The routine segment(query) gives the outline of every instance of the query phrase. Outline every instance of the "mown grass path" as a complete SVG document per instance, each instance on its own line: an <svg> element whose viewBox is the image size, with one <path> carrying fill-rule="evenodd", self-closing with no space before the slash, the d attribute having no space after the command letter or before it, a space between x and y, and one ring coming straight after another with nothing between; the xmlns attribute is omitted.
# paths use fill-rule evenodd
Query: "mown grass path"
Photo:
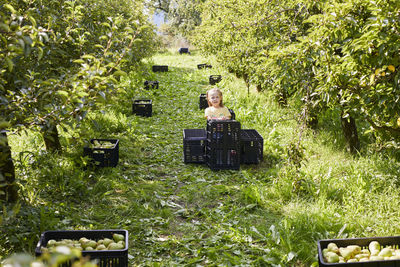
<svg viewBox="0 0 400 267"><path fill-rule="evenodd" d="M148 73L147 79L158 80L160 84L159 89L144 90L136 89L136 97L153 99L153 116L149 118L133 116L129 117L135 123L135 140L122 134L117 137L121 139L120 150L120 165L117 169L120 179L115 182L113 195L115 199L108 197L107 205L94 206L94 214L101 214L100 210L106 209L109 204L118 208L115 216L120 220L110 219L114 224L118 220L117 227L128 228L130 235L130 248L131 262L135 265L173 265L177 264L224 265L252 265L256 262L267 262L270 256L264 252L269 251L270 228L276 217L267 209L257 209L256 198L252 191L247 189L247 185L253 184L251 172L254 168L259 172L267 171L265 166L243 166L240 171L212 171L204 164L183 164L183 129L198 128L205 128L204 111L199 109L199 95L209 89L208 78L210 74L223 74L225 80L221 86L228 80L229 75L214 65L214 69L198 70L196 65L204 62L204 58L196 54L188 55L164 54L153 58L154 64L170 66L167 73ZM227 93L226 104L233 103L228 100Z"/></svg>

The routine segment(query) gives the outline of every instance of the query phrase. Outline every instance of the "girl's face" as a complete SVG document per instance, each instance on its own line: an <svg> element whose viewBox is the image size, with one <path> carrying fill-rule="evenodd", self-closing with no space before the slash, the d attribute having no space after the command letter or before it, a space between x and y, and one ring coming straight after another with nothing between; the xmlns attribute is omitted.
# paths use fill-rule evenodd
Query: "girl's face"
<svg viewBox="0 0 400 267"><path fill-rule="evenodd" d="M221 95L216 91L211 91L209 94L209 100L213 107L217 108L220 107L221 99Z"/></svg>

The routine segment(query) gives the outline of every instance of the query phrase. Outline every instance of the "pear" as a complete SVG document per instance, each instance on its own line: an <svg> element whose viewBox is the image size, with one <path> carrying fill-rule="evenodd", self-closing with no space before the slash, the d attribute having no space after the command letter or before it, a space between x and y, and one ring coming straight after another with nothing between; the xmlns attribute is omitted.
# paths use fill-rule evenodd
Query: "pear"
<svg viewBox="0 0 400 267"><path fill-rule="evenodd" d="M92 240L91 239L88 243L88 246L94 248L97 246L97 242Z"/></svg>
<svg viewBox="0 0 400 267"><path fill-rule="evenodd" d="M95 248L88 246L90 247L86 247L85 250L88 251L93 251L94 249Z"/></svg>
<svg viewBox="0 0 400 267"><path fill-rule="evenodd" d="M335 253L331 251L330 251L325 255L327 255L326 259L328 263L335 263L339 262L339 256Z"/></svg>
<svg viewBox="0 0 400 267"><path fill-rule="evenodd" d="M122 248L125 248L125 242L123 241L118 241L117 244L120 244Z"/></svg>
<svg viewBox="0 0 400 267"><path fill-rule="evenodd" d="M349 263L354 262L358 262L358 260L354 258L352 259L350 259L346 262Z"/></svg>
<svg viewBox="0 0 400 267"><path fill-rule="evenodd" d="M113 234L113 238L115 242L122 241L124 241L125 238L124 235L120 234L115 234L117 233Z"/></svg>
<svg viewBox="0 0 400 267"><path fill-rule="evenodd" d="M371 253L371 256L377 256L379 253L381 249L381 247L378 241L371 241L369 245L369 249Z"/></svg>
<svg viewBox="0 0 400 267"><path fill-rule="evenodd" d="M95 241L91 240L88 240L82 244L82 246L86 251L88 247L90 247L94 248L98 245L97 244Z"/></svg>
<svg viewBox="0 0 400 267"><path fill-rule="evenodd" d="M361 250L360 253L363 254L368 254L369 257L370 253L369 249L365 248Z"/></svg>
<svg viewBox="0 0 400 267"><path fill-rule="evenodd" d="M55 245L57 241L53 239L49 240L47 243L47 247L50 247Z"/></svg>
<svg viewBox="0 0 400 267"><path fill-rule="evenodd" d="M367 257L363 258L361 258L360 257L359 262L366 262L371 260Z"/></svg>
<svg viewBox="0 0 400 267"><path fill-rule="evenodd" d="M108 248L103 244L101 244L97 246L96 249L97 250L105 250Z"/></svg>
<svg viewBox="0 0 400 267"><path fill-rule="evenodd" d="M106 238L103 240L103 243L107 248L109 245L110 244L114 241L112 239Z"/></svg>
<svg viewBox="0 0 400 267"><path fill-rule="evenodd" d="M361 253L356 255L353 257L359 260L363 258L367 258L371 255L368 253L369 254L365 253Z"/></svg>
<svg viewBox="0 0 400 267"><path fill-rule="evenodd" d="M384 260L384 257L380 256L377 256L373 255L369 257L370 261L380 261Z"/></svg>
<svg viewBox="0 0 400 267"><path fill-rule="evenodd" d="M350 245L346 247L349 248L351 250L353 255L355 255L361 252L361 247L357 245Z"/></svg>
<svg viewBox="0 0 400 267"><path fill-rule="evenodd" d="M111 242L107 248L109 250L116 250L120 249L120 245L114 242L112 242L112 244Z"/></svg>
<svg viewBox="0 0 400 267"><path fill-rule="evenodd" d="M379 252L378 256L387 257L391 257L393 254L393 250L390 248L384 248Z"/></svg>
<svg viewBox="0 0 400 267"><path fill-rule="evenodd" d="M350 259L351 258L353 254L353 250L350 248L345 247L347 248L340 247L342 248L339 248L340 255L346 260Z"/></svg>
<svg viewBox="0 0 400 267"><path fill-rule="evenodd" d="M394 252L394 253L396 256L400 256L400 249L396 249Z"/></svg>
<svg viewBox="0 0 400 267"><path fill-rule="evenodd" d="M79 241L81 244L86 242L87 241L89 240L85 237L83 237L79 239Z"/></svg>
<svg viewBox="0 0 400 267"><path fill-rule="evenodd" d="M338 253L339 251L339 250L338 246L334 243L329 243L327 247L328 250L333 252Z"/></svg>
<svg viewBox="0 0 400 267"><path fill-rule="evenodd" d="M326 248L322 250L322 254L324 258L327 258L327 253L331 251L327 248Z"/></svg>

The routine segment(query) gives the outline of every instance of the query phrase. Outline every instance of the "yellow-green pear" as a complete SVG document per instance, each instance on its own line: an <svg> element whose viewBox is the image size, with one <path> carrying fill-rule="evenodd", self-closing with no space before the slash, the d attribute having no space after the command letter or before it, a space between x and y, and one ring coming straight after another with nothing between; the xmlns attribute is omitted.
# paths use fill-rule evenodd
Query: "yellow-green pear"
<svg viewBox="0 0 400 267"><path fill-rule="evenodd" d="M373 255L369 257L370 261L381 261L385 259L381 256L377 256Z"/></svg>
<svg viewBox="0 0 400 267"><path fill-rule="evenodd" d="M354 262L358 262L358 260L354 258L352 259L350 259L346 262L349 263Z"/></svg>
<svg viewBox="0 0 400 267"><path fill-rule="evenodd" d="M120 234L115 234L117 233L113 234L113 238L115 242L122 241L125 239L124 235Z"/></svg>
<svg viewBox="0 0 400 267"><path fill-rule="evenodd" d="M351 258L353 254L353 250L349 248L345 247L346 248L342 247L340 249L339 247L339 252L342 257L346 260L347 260Z"/></svg>
<svg viewBox="0 0 400 267"><path fill-rule="evenodd" d="M379 252L378 256L387 257L391 257L393 254L393 250L390 248L384 248Z"/></svg>
<svg viewBox="0 0 400 267"><path fill-rule="evenodd" d="M87 241L89 240L85 237L83 237L79 239L79 241L81 244L86 242Z"/></svg>
<svg viewBox="0 0 400 267"><path fill-rule="evenodd" d="M97 246L96 249L97 250L105 250L108 248L103 244L101 244Z"/></svg>
<svg viewBox="0 0 400 267"><path fill-rule="evenodd" d="M107 248L109 250L116 250L120 249L120 245L114 242L112 242L112 244L111 242Z"/></svg>
<svg viewBox="0 0 400 267"><path fill-rule="evenodd" d="M337 253L339 252L339 248L338 247L335 243L331 242L333 243L329 243L327 247L328 250L333 252Z"/></svg>
<svg viewBox="0 0 400 267"><path fill-rule="evenodd" d="M335 253L331 251L330 250L327 254L327 255L326 259L328 263L335 263L339 262L339 256Z"/></svg>
<svg viewBox="0 0 400 267"><path fill-rule="evenodd" d="M381 247L378 241L371 241L369 245L369 249L371 254L371 256L377 256L379 253L381 249Z"/></svg>
<svg viewBox="0 0 400 267"><path fill-rule="evenodd" d="M352 252L353 255L357 254L361 252L361 247L357 245L350 245L346 247L349 248Z"/></svg>
<svg viewBox="0 0 400 267"><path fill-rule="evenodd" d="M353 257L359 260L362 258L368 258L370 254L368 253L369 254L363 253L361 253L356 255Z"/></svg>
<svg viewBox="0 0 400 267"><path fill-rule="evenodd" d="M112 239L106 238L103 240L103 243L107 248L109 245L110 244L114 241Z"/></svg>
<svg viewBox="0 0 400 267"><path fill-rule="evenodd" d="M58 242L56 240L52 239L47 242L47 247L53 246Z"/></svg>
<svg viewBox="0 0 400 267"><path fill-rule="evenodd" d="M120 244L123 249L125 246L125 242L123 241L118 241L117 244Z"/></svg>
<svg viewBox="0 0 400 267"><path fill-rule="evenodd" d="M331 251L327 248L326 248L322 250L322 254L325 259L327 257L327 253Z"/></svg>
<svg viewBox="0 0 400 267"><path fill-rule="evenodd" d="M370 255L370 253L369 249L365 248L361 250L360 253L362 254L366 254Z"/></svg>
<svg viewBox="0 0 400 267"><path fill-rule="evenodd" d="M359 259L359 262L366 262L371 260L367 257Z"/></svg>

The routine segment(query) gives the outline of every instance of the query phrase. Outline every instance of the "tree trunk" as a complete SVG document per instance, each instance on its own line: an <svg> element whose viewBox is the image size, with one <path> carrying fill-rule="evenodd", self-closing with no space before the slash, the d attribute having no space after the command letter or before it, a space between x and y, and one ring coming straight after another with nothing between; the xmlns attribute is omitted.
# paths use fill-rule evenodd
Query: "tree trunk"
<svg viewBox="0 0 400 267"><path fill-rule="evenodd" d="M15 182L15 168L12 160L11 153L11 149L8 143L8 139L5 131L2 131L0 135L0 199L4 200L8 202L16 202L18 199L18 188Z"/></svg>
<svg viewBox="0 0 400 267"><path fill-rule="evenodd" d="M60 152L62 148L59 140L59 136L56 124L52 123L48 125L47 125L43 128L42 133L44 139L46 150L52 152Z"/></svg>
<svg viewBox="0 0 400 267"><path fill-rule="evenodd" d="M343 118L343 114L342 112L341 120L341 124L344 135L349 149L351 154L356 154L360 149L360 144L357 131L357 128L354 117L348 116L347 118Z"/></svg>

